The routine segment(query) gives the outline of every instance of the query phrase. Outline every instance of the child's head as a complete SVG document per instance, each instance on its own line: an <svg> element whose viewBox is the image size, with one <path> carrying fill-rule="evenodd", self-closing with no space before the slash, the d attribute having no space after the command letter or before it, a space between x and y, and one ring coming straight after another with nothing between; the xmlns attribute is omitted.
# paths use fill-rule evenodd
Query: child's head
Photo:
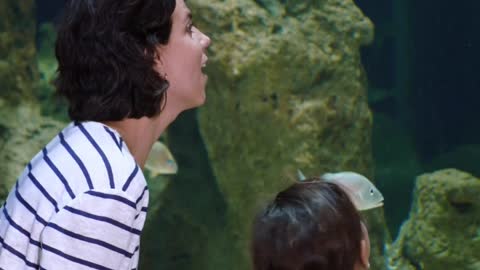
<svg viewBox="0 0 480 270"><path fill-rule="evenodd" d="M274 200L255 218L253 232L252 251L254 270L351 270L368 268L368 259L370 251L370 245L367 231L358 212L346 193L337 185L330 183L324 182L316 178L311 178L293 185L278 194Z"/></svg>

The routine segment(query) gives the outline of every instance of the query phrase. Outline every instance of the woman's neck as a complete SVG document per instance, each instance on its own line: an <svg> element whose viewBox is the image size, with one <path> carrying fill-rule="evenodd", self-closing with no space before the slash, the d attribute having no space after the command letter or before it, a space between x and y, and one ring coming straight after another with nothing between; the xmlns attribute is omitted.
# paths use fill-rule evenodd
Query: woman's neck
<svg viewBox="0 0 480 270"><path fill-rule="evenodd" d="M143 169L153 144L154 144L172 121L177 117L178 113L172 113L167 110L163 110L158 116L152 118L144 117L138 119L128 118L118 121L109 121L102 123L116 130L125 142L138 165Z"/></svg>

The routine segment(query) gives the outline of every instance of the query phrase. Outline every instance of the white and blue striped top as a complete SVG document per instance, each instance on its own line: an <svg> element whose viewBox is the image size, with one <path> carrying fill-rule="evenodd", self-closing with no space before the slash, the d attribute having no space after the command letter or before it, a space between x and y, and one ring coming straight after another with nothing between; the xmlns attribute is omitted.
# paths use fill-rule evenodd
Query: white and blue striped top
<svg viewBox="0 0 480 270"><path fill-rule="evenodd" d="M100 123L94 122L84 122L70 124L31 160L11 191L4 205L0 210L0 269L10 270L25 269L136 269L138 264L140 236L145 221L149 196L146 182L143 174L121 137L116 131Z"/></svg>

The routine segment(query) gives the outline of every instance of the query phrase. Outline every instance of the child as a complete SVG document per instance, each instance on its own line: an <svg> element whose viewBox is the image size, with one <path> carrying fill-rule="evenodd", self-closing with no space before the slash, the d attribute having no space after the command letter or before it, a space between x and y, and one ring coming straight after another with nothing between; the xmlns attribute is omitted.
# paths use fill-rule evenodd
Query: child
<svg viewBox="0 0 480 270"><path fill-rule="evenodd" d="M334 183L325 182L319 178L311 178L294 184L285 190L280 192L273 201L255 218L253 227L252 254L254 270L360 270L369 268L370 243L367 230L357 210L344 190Z"/></svg>

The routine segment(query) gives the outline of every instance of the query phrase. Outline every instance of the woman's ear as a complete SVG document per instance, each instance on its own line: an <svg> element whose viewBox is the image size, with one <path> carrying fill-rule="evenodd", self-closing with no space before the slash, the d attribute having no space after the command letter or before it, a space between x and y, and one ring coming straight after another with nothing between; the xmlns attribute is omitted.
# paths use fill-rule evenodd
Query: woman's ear
<svg viewBox="0 0 480 270"><path fill-rule="evenodd" d="M154 68L157 73L164 79L167 80L167 75L165 70L166 68L163 60L161 56L162 55L161 53L163 49L163 47L159 46L156 49L154 60Z"/></svg>
<svg viewBox="0 0 480 270"><path fill-rule="evenodd" d="M361 224L363 236L363 238L361 241L360 261L364 268L366 269L370 268L369 258L370 256L370 242L367 228L366 227L362 221Z"/></svg>

